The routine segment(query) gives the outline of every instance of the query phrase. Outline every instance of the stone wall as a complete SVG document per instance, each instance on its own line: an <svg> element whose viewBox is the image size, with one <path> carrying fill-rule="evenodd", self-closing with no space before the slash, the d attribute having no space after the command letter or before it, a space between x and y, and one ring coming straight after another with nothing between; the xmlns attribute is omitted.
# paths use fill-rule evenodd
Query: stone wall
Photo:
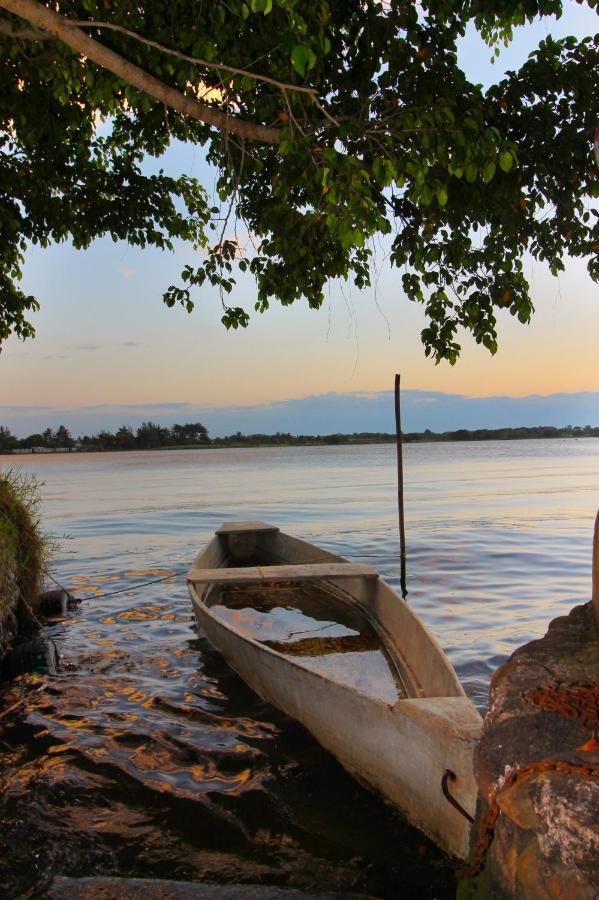
<svg viewBox="0 0 599 900"><path fill-rule="evenodd" d="M498 815L483 869L470 893L481 900L517 899L527 900L596 900L599 881L599 743L593 739L593 726L597 721L599 694L599 627L594 603L588 603L551 622L545 637L520 648L496 673L491 683L490 705L475 758L475 771L480 793L474 844L490 810ZM595 530L596 550L599 531Z"/></svg>

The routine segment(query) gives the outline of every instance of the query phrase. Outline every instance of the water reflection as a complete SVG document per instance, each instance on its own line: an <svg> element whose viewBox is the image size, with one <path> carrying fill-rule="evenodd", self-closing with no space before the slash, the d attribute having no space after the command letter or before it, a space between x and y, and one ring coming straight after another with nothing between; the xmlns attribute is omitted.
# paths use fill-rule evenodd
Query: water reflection
<svg viewBox="0 0 599 900"><path fill-rule="evenodd" d="M375 631L360 610L341 603L332 593L317 585L281 583L261 586L232 585L211 594L209 604L213 614L239 632L292 659L295 663L389 704L393 705L404 691L398 671L387 656Z"/></svg>
<svg viewBox="0 0 599 900"><path fill-rule="evenodd" d="M334 552L374 564L393 585L400 583L392 447L344 447L271 450L8 458L6 463L36 470L43 484L48 527L63 539L55 573L84 603L48 625L65 664L56 677L26 673L0 685L0 709L25 701L0 722L0 895L15 898L53 874L111 874L293 886L308 890L362 891L383 897L451 898L455 887L446 861L389 808L361 788L297 725L255 696L194 629L186 588L180 577L136 590L135 585L184 569L221 521L238 517L267 519ZM489 677L501 660L524 640L543 634L548 619L589 598L591 529L599 492L599 440L406 447L410 603L422 615L451 657L470 695L484 708Z"/></svg>

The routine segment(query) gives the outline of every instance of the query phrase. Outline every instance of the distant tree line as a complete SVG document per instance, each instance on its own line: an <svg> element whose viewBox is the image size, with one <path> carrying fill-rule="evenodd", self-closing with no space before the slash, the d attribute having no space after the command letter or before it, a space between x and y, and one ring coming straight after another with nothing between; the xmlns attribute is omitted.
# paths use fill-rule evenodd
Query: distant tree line
<svg viewBox="0 0 599 900"><path fill-rule="evenodd" d="M382 432L355 432L350 434L336 433L325 435L294 435L288 432L278 432L274 434L244 434L239 431L228 436L210 438L206 427L200 423L176 424L169 428L149 421L141 424L136 430L124 424L114 433L103 429L95 435L82 435L76 440L64 425L19 439L6 427L0 425L0 453L31 449L98 451L117 450L142 450L169 447L243 447L327 445L391 443L395 441L395 434ZM559 427L547 426L489 429L461 429L439 433L430 431L402 433L404 443L566 438L599 437L599 427L587 425Z"/></svg>
<svg viewBox="0 0 599 900"><path fill-rule="evenodd" d="M29 449L35 447L40 447L52 449L72 449L75 445L75 441L66 427L61 425L54 432L51 428L47 428L43 433L35 433L21 439L15 437L7 427L0 425L0 452L6 452L15 449Z"/></svg>
<svg viewBox="0 0 599 900"><path fill-rule="evenodd" d="M402 435L405 443L433 441L475 441L562 438L577 437L599 437L599 427L589 426L573 426L569 425L562 428L547 426L489 429L461 429L439 433L434 433L427 429L420 433L409 433Z"/></svg>
<svg viewBox="0 0 599 900"><path fill-rule="evenodd" d="M463 429L438 433L427 429L422 432L412 432L402 433L403 443L501 440L582 437L599 437L599 427L588 426L567 426L563 428L548 426L469 430ZM375 432L336 433L324 435L294 435L290 433L262 434L244 434L237 432L226 437L214 438L210 441L211 446L230 446L321 445L392 443L397 439L395 433Z"/></svg>
<svg viewBox="0 0 599 900"><path fill-rule="evenodd" d="M170 428L164 427L150 421L141 424L136 430L124 424L114 433L103 429L95 435L82 435L75 440L66 427L62 425L54 431L49 428L42 433L36 433L22 439L15 437L6 426L0 426L0 453L18 449L43 448L41 449L120 450L149 449L172 446L196 446L210 443L207 429L200 423L175 424Z"/></svg>

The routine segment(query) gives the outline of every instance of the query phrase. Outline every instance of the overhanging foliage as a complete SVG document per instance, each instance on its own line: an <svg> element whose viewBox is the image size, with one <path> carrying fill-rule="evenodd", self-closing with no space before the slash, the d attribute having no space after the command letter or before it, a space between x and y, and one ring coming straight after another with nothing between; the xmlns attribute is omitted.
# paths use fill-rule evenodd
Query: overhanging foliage
<svg viewBox="0 0 599 900"><path fill-rule="evenodd" d="M166 290L165 303L192 308L205 283L220 287L226 327L247 325L247 312L225 300L235 287L235 268L253 273L257 287L256 310L265 311L274 299L287 306L302 297L317 309L329 278L351 278L360 288L370 284L370 259L375 235L388 235L406 295L425 306L428 323L422 334L426 354L456 362L460 327L493 352L496 348L496 310L501 307L526 323L533 309L521 259L527 251L559 273L566 255L587 259L591 278L599 279L599 223L592 202L599 194L592 144L599 111L598 40L545 40L518 72L512 72L487 91L468 81L456 58L457 42L471 21L490 43L510 39L512 27L535 16L561 13L560 1L425 0L421 3L321 0L233 0L210 2L140 0L137 4L66 0L56 9L31 0L0 1L0 293L0 337L32 335L28 316L38 303L19 289L24 247L69 238L80 248L104 233L143 246L171 247L174 240L185 240L208 251L200 267L185 267L180 284ZM192 177L144 176L140 167L145 154L160 155L174 139L205 145L208 160L219 168L218 194L225 213L215 208L205 188ZM248 251L231 236L237 217L253 240ZM113 123L108 137L96 129L101 119Z"/></svg>

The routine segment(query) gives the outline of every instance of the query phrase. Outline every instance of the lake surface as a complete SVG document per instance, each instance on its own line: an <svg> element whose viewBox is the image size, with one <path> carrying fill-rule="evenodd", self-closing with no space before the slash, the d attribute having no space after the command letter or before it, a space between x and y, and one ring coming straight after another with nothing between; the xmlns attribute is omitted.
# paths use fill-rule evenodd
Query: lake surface
<svg viewBox="0 0 599 900"><path fill-rule="evenodd" d="M27 704L3 720L0 738L0 842L0 894L15 898L54 874L118 874L231 883L257 883L393 897L441 898L454 896L454 880L449 862L394 812L360 787L296 724L251 693L195 628L183 575L136 590L136 585L185 571L200 548L224 520L261 518L352 560L372 563L394 586L400 585L394 447L352 446L1 457L0 466L32 473L41 481L45 526L60 541L52 574L84 602L48 627L64 661L57 677L32 672L0 684L0 709L25 698ZM435 633L475 703L484 711L491 673L517 646L544 633L549 619L590 598L592 528L599 501L599 439L407 445L404 450L409 602Z"/></svg>

